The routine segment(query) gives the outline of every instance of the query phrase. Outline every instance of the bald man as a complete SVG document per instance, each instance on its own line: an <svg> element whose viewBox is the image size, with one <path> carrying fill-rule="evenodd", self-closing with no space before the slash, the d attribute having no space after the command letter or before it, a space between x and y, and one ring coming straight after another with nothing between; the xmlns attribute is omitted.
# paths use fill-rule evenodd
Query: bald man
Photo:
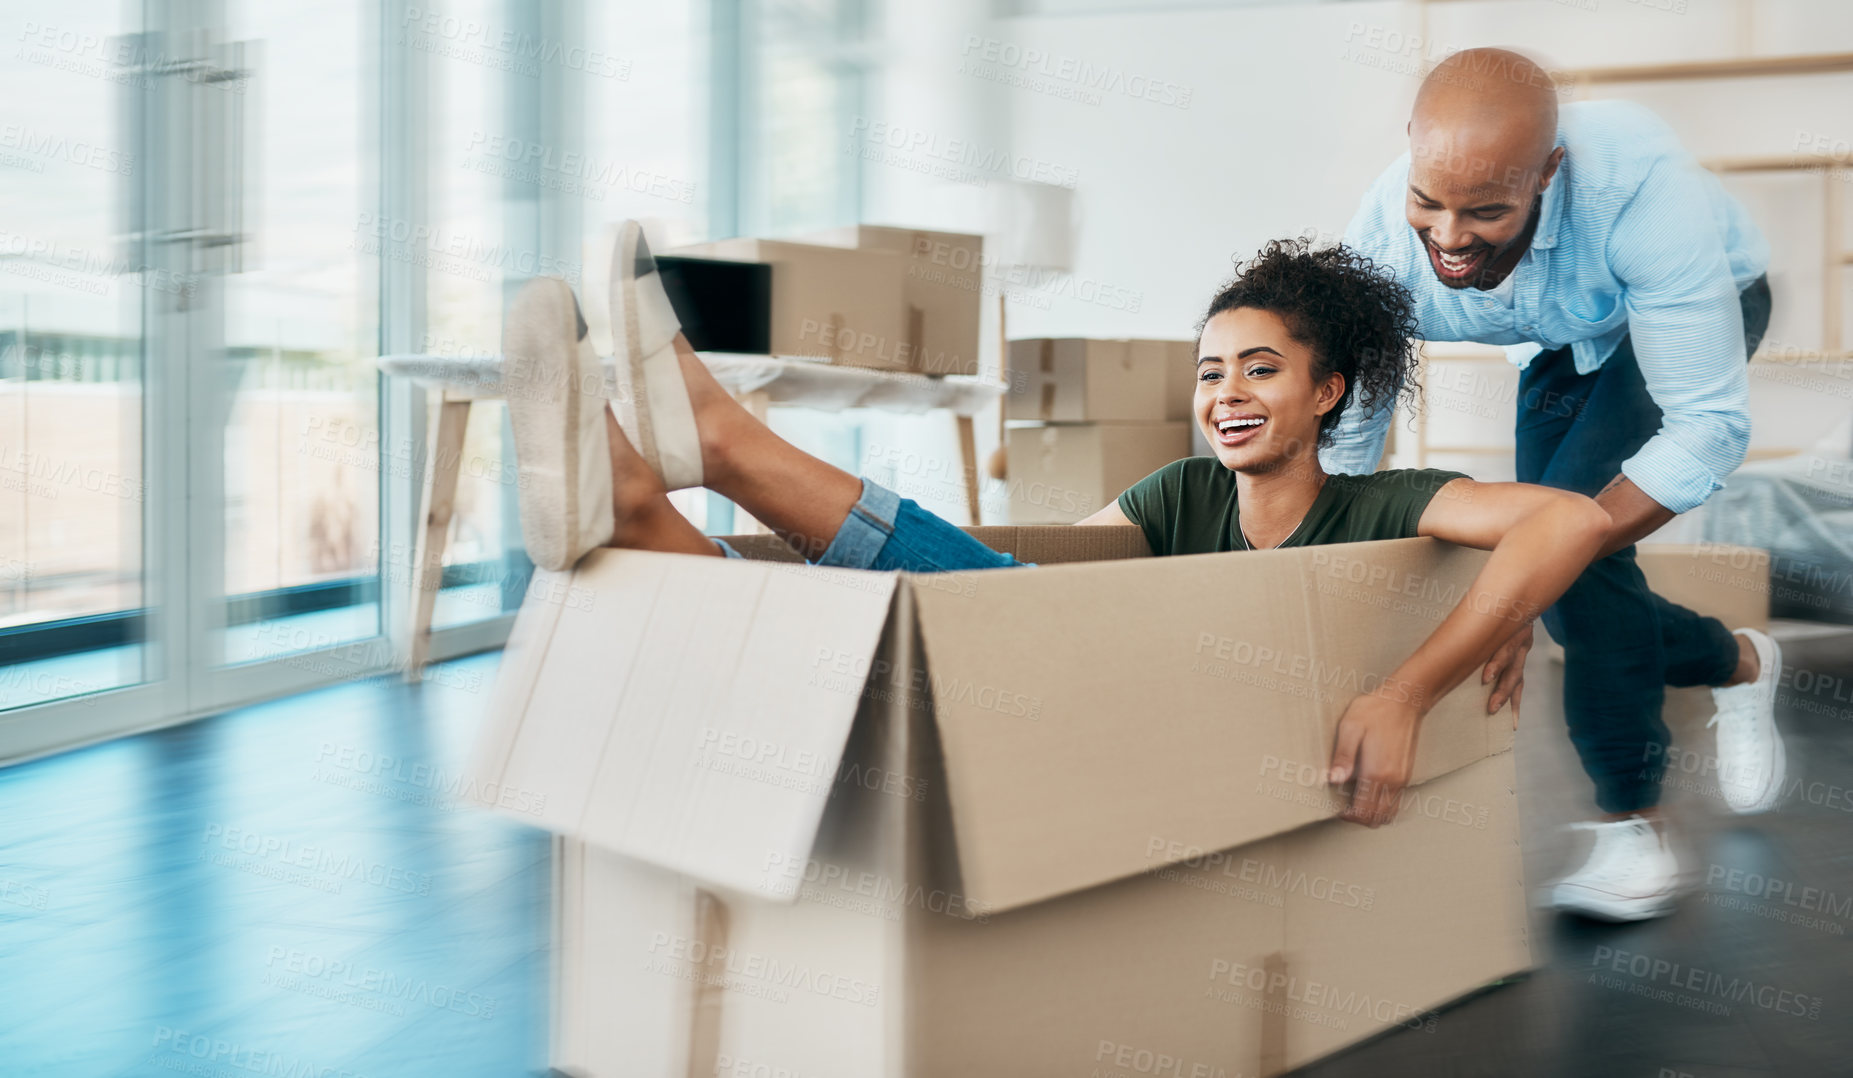
<svg viewBox="0 0 1853 1078"><path fill-rule="evenodd" d="M1638 920L1671 912L1680 878L1656 808L1669 733L1660 718L1665 686L1714 685L1722 793L1739 813L1767 810L1779 796L1786 761L1772 717L1781 657L1773 641L1756 630L1731 630L1651 593L1635 560L1634 542L1706 500L1744 459L1750 431L1746 363L1768 324L1767 244L1741 207L1684 151L1666 125L1641 106L1616 101L1559 105L1549 74L1516 52L1477 48L1454 54L1433 70L1420 89L1408 128L1410 147L1367 191L1345 240L1394 273L1413 292L1423 339L1498 344L1520 369L1516 427L1516 478L1595 496L1615 522L1605 553L1542 618L1566 652L1564 699L1569 732L1603 814L1588 861L1549 892L1559 908L1609 920ZM1374 471L1392 415L1347 412L1321 462L1334 473ZM1495 697L1509 690L1532 640L1529 626L1508 646Z"/></svg>

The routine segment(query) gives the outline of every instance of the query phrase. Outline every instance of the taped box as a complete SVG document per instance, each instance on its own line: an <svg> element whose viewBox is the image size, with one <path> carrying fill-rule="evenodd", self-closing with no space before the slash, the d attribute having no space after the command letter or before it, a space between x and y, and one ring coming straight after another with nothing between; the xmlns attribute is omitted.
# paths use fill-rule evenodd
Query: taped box
<svg viewBox="0 0 1853 1078"><path fill-rule="evenodd" d="M1036 338L1010 341L1006 419L1053 422L1122 421L1177 421L1190 419L1195 379L1195 344L1190 341L1133 339Z"/></svg>
<svg viewBox="0 0 1853 1078"><path fill-rule="evenodd" d="M910 369L925 373L975 375L980 373L979 357L983 264L983 236L881 225L855 225L824 231L805 238L808 242L896 253L907 257L902 293L910 340L917 344L910 357Z"/></svg>
<svg viewBox="0 0 1853 1078"><path fill-rule="evenodd" d="M554 1066L598 1078L776 1075L833 1078L888 1076L1273 1075L1388 1031L1434 1029L1438 1008L1530 965L1517 829L1510 716L1485 714L1485 688L1469 683L1439 702L1424 722L1414 779L1394 824L1374 831L1332 819L1343 797L1323 782L1336 724L1349 699L1378 685L1465 593L1486 555L1426 539L1154 560L1135 528L971 528L973 535L1040 567L926 575L834 571L787 563L791 553L766 536L736 540L747 561L596 549L544 594L577 594L576 604L529 600L518 615L473 767L494 788L530 791L522 819L556 832Z"/></svg>
<svg viewBox="0 0 1853 1078"><path fill-rule="evenodd" d="M1164 465L1190 455L1192 424L1181 422L1089 422L1009 426L1005 432L1009 519L1012 524L1063 524L1081 521L1118 497L1120 493Z"/></svg>

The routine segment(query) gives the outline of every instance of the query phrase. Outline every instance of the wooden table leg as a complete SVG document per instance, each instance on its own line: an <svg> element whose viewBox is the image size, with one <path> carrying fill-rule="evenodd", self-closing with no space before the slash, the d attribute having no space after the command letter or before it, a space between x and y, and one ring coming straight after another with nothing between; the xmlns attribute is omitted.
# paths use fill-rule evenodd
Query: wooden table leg
<svg viewBox="0 0 1853 1078"><path fill-rule="evenodd" d="M958 415L956 419L967 506L972 527L981 525L979 481L976 457L974 419L971 415Z"/></svg>
<svg viewBox="0 0 1853 1078"><path fill-rule="evenodd" d="M412 618L404 676L407 682L419 683L429 652L431 625L435 604L442 585L443 560L459 477L460 462L471 404L469 400L441 400L429 463L430 482L424 486L422 501L423 509L414 560Z"/></svg>

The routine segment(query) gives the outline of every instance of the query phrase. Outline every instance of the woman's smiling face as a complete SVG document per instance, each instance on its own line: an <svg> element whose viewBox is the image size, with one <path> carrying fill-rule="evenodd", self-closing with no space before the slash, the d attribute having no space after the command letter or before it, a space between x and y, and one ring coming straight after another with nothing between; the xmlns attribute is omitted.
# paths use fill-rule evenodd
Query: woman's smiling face
<svg viewBox="0 0 1853 1078"><path fill-rule="evenodd" d="M1343 375L1333 373L1316 380L1316 363L1311 348L1295 340L1278 314L1255 308L1238 308L1218 313L1206 323L1199 341L1194 413L1199 426L1224 467L1243 472L1268 472L1316 451L1321 416L1337 405L1345 390Z"/></svg>

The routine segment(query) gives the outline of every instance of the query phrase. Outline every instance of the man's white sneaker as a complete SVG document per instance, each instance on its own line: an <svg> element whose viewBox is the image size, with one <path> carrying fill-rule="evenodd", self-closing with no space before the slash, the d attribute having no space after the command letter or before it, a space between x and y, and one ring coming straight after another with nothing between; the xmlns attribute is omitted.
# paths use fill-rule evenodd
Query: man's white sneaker
<svg viewBox="0 0 1853 1078"><path fill-rule="evenodd" d="M1727 805L1739 814L1761 813L1773 807L1780 795L1786 776L1786 750L1773 718L1782 666L1780 647L1767 634L1753 629L1737 630L1753 644L1760 661L1760 673L1755 681L1736 686L1712 689L1716 711L1707 726L1715 728L1720 790Z"/></svg>
<svg viewBox="0 0 1853 1078"><path fill-rule="evenodd" d="M703 473L698 430L674 343L680 327L639 224L628 219L618 226L612 248L608 296L608 311L614 350L612 366L617 385L612 404L620 426L669 491L703 485Z"/></svg>
<svg viewBox="0 0 1853 1078"><path fill-rule="evenodd" d="M1558 882L1550 891L1550 904L1557 909L1599 919L1619 922L1644 920L1669 914L1675 905L1679 881L1677 861L1653 823L1637 815L1620 821L1572 824L1573 828L1593 830L1596 844L1581 867Z"/></svg>
<svg viewBox="0 0 1853 1078"><path fill-rule="evenodd" d="M609 444L604 416L607 401L596 391L601 381L599 364L570 286L558 278L537 278L525 283L509 307L503 341L502 384L515 440L521 527L530 557L540 569L566 570L588 551L608 541L614 530Z"/></svg>

